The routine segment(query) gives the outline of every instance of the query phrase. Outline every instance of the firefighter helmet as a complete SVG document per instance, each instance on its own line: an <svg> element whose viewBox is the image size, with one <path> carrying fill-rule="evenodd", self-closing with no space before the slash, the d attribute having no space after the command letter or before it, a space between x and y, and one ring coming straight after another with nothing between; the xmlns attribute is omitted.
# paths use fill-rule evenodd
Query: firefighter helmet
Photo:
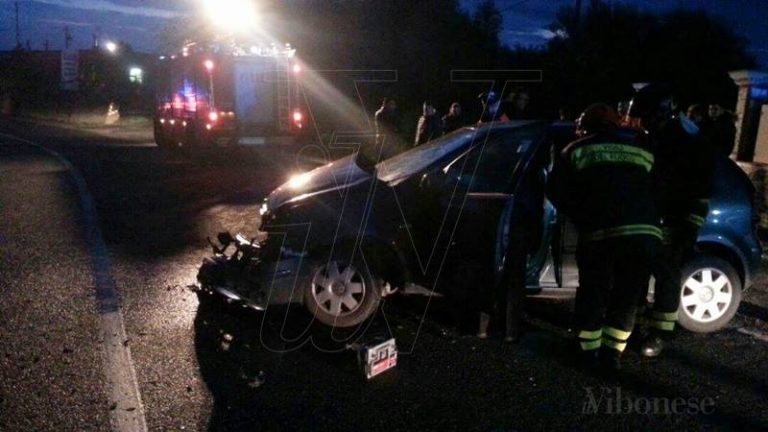
<svg viewBox="0 0 768 432"><path fill-rule="evenodd" d="M612 107L604 103L594 103L586 108L582 113L577 120L577 131L582 134L599 132L600 131L615 128L619 126L619 119L618 115Z"/></svg>

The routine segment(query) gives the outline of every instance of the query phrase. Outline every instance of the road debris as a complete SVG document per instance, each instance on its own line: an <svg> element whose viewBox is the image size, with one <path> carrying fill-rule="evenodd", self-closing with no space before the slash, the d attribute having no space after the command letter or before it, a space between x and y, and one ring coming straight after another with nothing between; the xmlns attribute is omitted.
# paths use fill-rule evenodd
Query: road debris
<svg viewBox="0 0 768 432"><path fill-rule="evenodd" d="M386 371L395 367L397 363L397 350L396 343L394 338L385 339L384 337L377 337L365 343L355 343L347 345L347 349L353 350L357 352L358 363L367 379L371 379L376 376Z"/></svg>
<svg viewBox="0 0 768 432"><path fill-rule="evenodd" d="M254 389L259 387L263 385L265 381L265 372L260 370L255 376L250 376L241 369L240 374L241 379L247 380L247 386Z"/></svg>
<svg viewBox="0 0 768 432"><path fill-rule="evenodd" d="M231 344L234 339L232 335L227 333L223 333L221 338L220 349L223 351L229 351Z"/></svg>
<svg viewBox="0 0 768 432"><path fill-rule="evenodd" d="M753 337L764 342L768 342L768 333L756 329L741 327L736 330L740 333L745 334Z"/></svg>

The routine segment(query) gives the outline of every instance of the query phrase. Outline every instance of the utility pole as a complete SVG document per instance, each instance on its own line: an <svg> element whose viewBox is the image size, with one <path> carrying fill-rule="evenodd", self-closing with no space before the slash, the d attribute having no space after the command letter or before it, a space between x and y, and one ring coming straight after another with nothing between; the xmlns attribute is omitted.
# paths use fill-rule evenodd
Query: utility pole
<svg viewBox="0 0 768 432"><path fill-rule="evenodd" d="M69 49L72 39L71 31L70 30L69 26L65 26L64 28L65 44L65 49Z"/></svg>
<svg viewBox="0 0 768 432"><path fill-rule="evenodd" d="M16 49L20 50L22 48L20 36L19 12L19 2L17 1L14 3L15 7L15 19L16 41Z"/></svg>

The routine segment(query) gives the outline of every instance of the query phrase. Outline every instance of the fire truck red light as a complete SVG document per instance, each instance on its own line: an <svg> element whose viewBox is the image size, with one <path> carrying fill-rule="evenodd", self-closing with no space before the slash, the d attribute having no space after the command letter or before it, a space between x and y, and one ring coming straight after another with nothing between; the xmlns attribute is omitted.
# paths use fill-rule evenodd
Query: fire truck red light
<svg viewBox="0 0 768 432"><path fill-rule="evenodd" d="M218 113L216 112L211 112L210 111L209 116L210 121L215 122L218 120Z"/></svg>

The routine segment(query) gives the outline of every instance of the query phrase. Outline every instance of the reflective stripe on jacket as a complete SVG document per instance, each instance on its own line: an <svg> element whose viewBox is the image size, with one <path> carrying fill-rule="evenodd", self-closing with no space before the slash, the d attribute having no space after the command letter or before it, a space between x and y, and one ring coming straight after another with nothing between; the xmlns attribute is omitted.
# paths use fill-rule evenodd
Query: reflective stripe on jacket
<svg viewBox="0 0 768 432"><path fill-rule="evenodd" d="M635 131L619 129L611 132L591 135L575 141L566 146L555 162L548 187L548 196L558 210L571 218L580 232L580 239L587 241L597 241L629 235L646 235L661 239L662 235L655 206L651 173L655 162L655 157L649 148L645 135Z"/></svg>

